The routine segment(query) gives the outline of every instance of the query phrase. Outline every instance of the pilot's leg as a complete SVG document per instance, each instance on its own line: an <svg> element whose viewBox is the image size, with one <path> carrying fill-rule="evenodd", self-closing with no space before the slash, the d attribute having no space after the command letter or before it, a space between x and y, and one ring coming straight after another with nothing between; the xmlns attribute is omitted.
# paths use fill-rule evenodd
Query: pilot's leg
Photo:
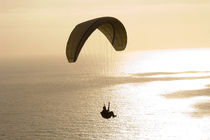
<svg viewBox="0 0 210 140"><path fill-rule="evenodd" d="M116 117L116 114L115 116L112 110L110 113L112 117Z"/></svg>

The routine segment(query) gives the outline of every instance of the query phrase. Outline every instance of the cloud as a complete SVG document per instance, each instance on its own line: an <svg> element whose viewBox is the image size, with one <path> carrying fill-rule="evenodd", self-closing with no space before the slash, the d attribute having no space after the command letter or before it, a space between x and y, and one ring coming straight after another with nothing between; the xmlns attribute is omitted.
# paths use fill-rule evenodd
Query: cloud
<svg viewBox="0 0 210 140"><path fill-rule="evenodd" d="M192 111L192 116L195 117L199 117L210 116L210 100L207 101L198 103L194 105L195 110L196 109L193 113Z"/></svg>
<svg viewBox="0 0 210 140"><path fill-rule="evenodd" d="M210 85L206 85L206 88L202 89L194 90L188 90L180 91L168 94L164 94L163 96L169 99L183 99L195 97L199 97L203 96L210 97ZM190 114L194 117L201 117L210 116L210 100L202 102L200 102L193 105L193 106L195 110Z"/></svg>

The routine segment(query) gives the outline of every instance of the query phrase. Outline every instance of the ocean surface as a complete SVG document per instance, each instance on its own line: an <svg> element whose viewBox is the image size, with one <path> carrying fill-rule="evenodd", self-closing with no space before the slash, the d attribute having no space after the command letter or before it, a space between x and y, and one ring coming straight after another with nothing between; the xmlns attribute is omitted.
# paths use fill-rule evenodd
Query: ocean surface
<svg viewBox="0 0 210 140"><path fill-rule="evenodd" d="M73 64L68 63L65 56L41 56L10 58L5 58L0 60L0 140L55 140L61 139L82 140L149 140L210 140L210 49L192 49L190 50L166 50L139 52L131 52L115 53L108 55L101 56L93 55L81 55L77 62ZM118 117L106 120L101 117L100 112L104 104L108 104L109 100L111 103L111 108Z"/></svg>

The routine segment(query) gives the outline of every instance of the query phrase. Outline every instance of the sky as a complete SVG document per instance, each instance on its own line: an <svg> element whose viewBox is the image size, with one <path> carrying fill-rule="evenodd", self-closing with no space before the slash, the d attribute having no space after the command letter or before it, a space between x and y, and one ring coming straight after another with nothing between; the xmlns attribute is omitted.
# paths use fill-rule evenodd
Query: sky
<svg viewBox="0 0 210 140"><path fill-rule="evenodd" d="M145 50L168 49L197 48L206 48L210 47L210 0L138 0L57 0L15 0L17 1L0 0L0 48L1 56L37 55L53 54L60 55L64 54L67 41L70 34L74 27L79 23L93 18L105 16L112 16L118 18L123 23L127 30L128 38L128 43L126 51L140 51ZM88 41L87 46L96 47L107 40L99 31L95 31ZM97 44L98 39L100 43Z"/></svg>

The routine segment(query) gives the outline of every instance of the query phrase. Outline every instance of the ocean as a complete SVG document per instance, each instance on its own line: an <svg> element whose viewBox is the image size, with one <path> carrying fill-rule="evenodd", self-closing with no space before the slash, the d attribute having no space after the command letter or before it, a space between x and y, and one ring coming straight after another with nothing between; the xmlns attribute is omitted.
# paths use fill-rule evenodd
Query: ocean
<svg viewBox="0 0 210 140"><path fill-rule="evenodd" d="M159 50L153 51L131 52L114 53L111 55L97 56L97 54L91 55L81 55L76 63L68 63L65 56L37 56L0 59L0 139L5 140L56 140L60 139L81 140L145 140L210 140L210 60L210 49L193 49L183 50L179 50ZM108 105L108 102L112 103L110 108L117 116L116 118L104 119L101 117L100 113L104 104Z"/></svg>

